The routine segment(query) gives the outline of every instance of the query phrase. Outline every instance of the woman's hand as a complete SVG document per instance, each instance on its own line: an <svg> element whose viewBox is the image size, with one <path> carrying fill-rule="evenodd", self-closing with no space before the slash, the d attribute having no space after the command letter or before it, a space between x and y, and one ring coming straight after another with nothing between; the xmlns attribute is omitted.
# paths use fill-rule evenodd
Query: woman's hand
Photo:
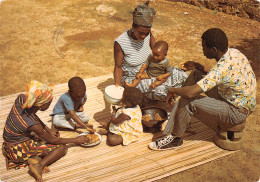
<svg viewBox="0 0 260 182"><path fill-rule="evenodd" d="M54 137L58 137L59 138L60 137L60 133L59 132L56 128L52 127L50 130L50 134Z"/></svg>
<svg viewBox="0 0 260 182"><path fill-rule="evenodd" d="M76 137L76 142L74 143L79 144L89 143L89 139L85 136L87 135L84 135Z"/></svg>

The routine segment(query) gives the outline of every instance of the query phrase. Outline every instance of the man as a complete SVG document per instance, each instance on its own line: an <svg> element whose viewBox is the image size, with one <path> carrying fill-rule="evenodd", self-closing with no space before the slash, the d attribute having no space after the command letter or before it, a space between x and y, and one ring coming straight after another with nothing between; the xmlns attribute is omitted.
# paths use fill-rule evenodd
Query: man
<svg viewBox="0 0 260 182"><path fill-rule="evenodd" d="M200 120L210 126L214 125L216 126L220 123L234 124L235 125L245 122L246 118L251 114L255 107L256 103L256 78L248 60L241 52L233 48L228 48L228 40L226 34L220 29L214 28L206 31L202 36L202 45L204 55L209 59L215 59L217 62L215 66L204 76L204 72L203 67L194 65L198 69L194 69L181 88L171 88L168 93L166 102L169 102L171 98L180 95L181 99L174 106L163 134L166 136L158 140L149 144L149 148L155 150L163 150L172 149L183 144L182 136L190 122L192 116ZM208 97L200 95L203 91Z"/></svg>

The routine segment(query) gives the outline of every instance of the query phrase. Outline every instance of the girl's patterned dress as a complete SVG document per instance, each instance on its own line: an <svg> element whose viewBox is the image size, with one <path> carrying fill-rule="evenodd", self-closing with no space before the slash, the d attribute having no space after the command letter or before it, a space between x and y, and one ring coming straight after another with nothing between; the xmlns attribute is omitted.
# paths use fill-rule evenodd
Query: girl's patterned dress
<svg viewBox="0 0 260 182"><path fill-rule="evenodd" d="M123 145L127 145L133 142L137 141L142 137L143 133L143 129L141 120L142 116L142 114L141 110L139 106L135 106L137 107L129 108L124 108L124 107L117 110L115 118L116 117L117 117L122 113L124 113L131 117L131 119L129 120L127 120L121 123L116 125L112 123L110 123L109 129L111 133L113 133L119 135L123 138Z"/></svg>

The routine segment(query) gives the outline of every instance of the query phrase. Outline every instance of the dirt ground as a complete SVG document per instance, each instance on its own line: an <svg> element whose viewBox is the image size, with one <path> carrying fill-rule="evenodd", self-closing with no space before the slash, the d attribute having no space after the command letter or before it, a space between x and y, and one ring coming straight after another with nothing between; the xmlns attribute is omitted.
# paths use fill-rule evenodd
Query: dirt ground
<svg viewBox="0 0 260 182"><path fill-rule="evenodd" d="M58 84L67 82L72 77L77 75L83 78L88 78L112 73L114 64L113 55L113 40L127 29L131 28L132 20L131 12L142 0L109 0L105 1L97 0L70 0L64 1L58 0L54 1L48 0L6 0L1 2L0 7L0 96L3 96L25 91L28 83L32 80L36 80L46 83ZM230 47L238 48L248 57L257 77L258 89L257 102L260 102L260 53L260 22L253 20L245 19L195 6L183 3L164 0L155 0L150 3L157 11L152 30L156 40L166 40L169 44L168 60L174 66L183 61L193 60L208 65L214 65L214 60L208 60L203 56L200 38L203 32L209 28L216 27L223 29L229 38ZM234 154L160 180L161 182L173 181L258 181L260 176L260 103L255 110L248 118L244 132L242 149Z"/></svg>

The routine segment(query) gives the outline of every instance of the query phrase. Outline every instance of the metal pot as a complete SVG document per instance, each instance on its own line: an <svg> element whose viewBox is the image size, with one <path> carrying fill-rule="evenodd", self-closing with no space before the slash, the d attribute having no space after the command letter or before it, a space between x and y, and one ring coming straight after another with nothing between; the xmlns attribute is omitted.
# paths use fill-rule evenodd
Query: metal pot
<svg viewBox="0 0 260 182"><path fill-rule="evenodd" d="M152 120L148 121L142 120L142 124L145 126L150 127L161 126L163 122L164 123L168 118L168 114L164 109L156 107L144 107L146 108L142 108L142 113L143 117L145 115L149 115L151 119ZM162 119L163 120L157 121L159 120L155 120L155 114L158 113Z"/></svg>

